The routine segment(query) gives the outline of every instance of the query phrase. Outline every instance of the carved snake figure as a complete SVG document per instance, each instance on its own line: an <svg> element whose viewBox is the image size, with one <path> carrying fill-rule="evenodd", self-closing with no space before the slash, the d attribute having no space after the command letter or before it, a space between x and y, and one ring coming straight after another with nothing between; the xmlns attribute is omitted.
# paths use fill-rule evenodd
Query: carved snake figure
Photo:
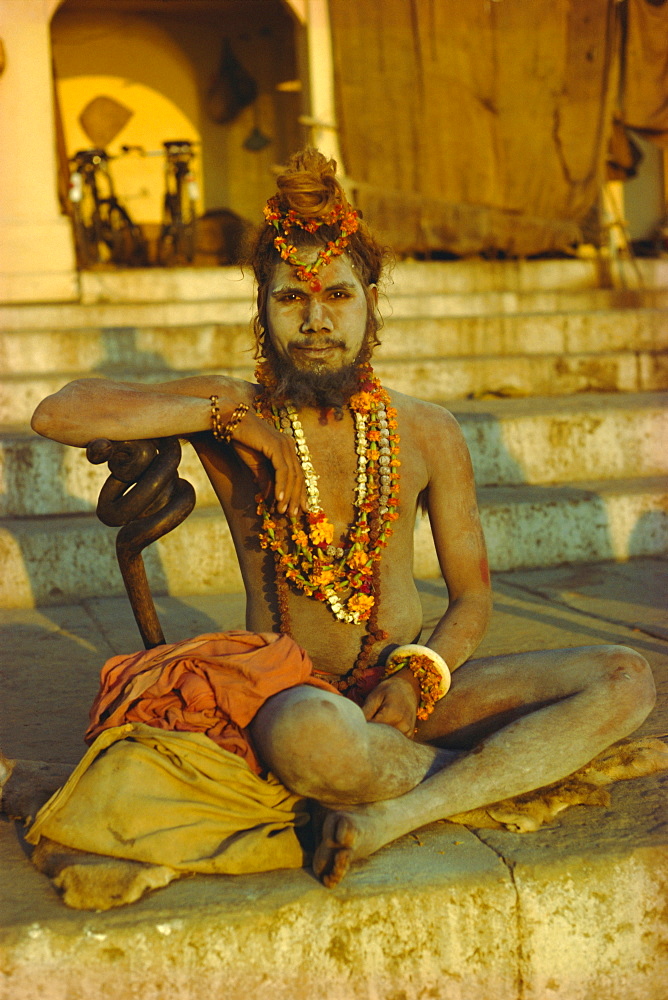
<svg viewBox="0 0 668 1000"><path fill-rule="evenodd" d="M120 570L145 648L151 648L165 642L146 575L142 554L143 549L182 523L195 506L196 496L193 486L177 474L182 449L176 437L159 439L115 442L104 439L93 440L86 448L88 461L97 465L107 462L111 473L101 489L97 506L97 516L106 525L120 528L116 540L116 549Z"/></svg>

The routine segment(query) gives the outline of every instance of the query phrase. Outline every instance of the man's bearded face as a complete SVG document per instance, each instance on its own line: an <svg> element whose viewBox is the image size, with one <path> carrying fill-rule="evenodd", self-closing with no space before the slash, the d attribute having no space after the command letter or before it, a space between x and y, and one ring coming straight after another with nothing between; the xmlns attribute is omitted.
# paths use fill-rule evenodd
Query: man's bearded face
<svg viewBox="0 0 668 1000"><path fill-rule="evenodd" d="M344 256L335 258L318 271L317 282L299 281L293 267L282 260L278 263L268 289L266 310L268 330L267 355L278 381L275 396L288 397L297 405L328 406L341 407L358 387L357 365L370 354L368 333L369 305L365 289L348 260ZM317 251L304 249L304 261L309 262L315 258ZM370 296L375 306L376 288L371 286Z"/></svg>

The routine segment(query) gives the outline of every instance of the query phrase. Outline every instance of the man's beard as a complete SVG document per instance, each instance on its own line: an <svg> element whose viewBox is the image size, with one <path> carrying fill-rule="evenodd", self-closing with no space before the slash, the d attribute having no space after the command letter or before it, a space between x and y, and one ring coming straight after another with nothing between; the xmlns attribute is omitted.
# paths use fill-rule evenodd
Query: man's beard
<svg viewBox="0 0 668 1000"><path fill-rule="evenodd" d="M331 371L323 365L299 369L291 360L278 355L274 350L267 350L266 354L275 379L275 384L266 389L269 402L278 405L288 400L297 408L304 407L334 409L339 417L351 396L359 390L359 375L360 357L353 363Z"/></svg>

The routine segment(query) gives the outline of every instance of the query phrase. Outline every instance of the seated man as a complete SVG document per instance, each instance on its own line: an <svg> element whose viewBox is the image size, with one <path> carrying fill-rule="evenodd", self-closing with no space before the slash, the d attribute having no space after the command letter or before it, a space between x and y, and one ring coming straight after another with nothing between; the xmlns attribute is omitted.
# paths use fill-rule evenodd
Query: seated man
<svg viewBox="0 0 668 1000"><path fill-rule="evenodd" d="M246 587L248 631L286 633L308 652L316 675L343 693L300 683L267 698L249 727L257 756L291 791L322 803L324 815L313 868L328 886L338 883L350 864L411 830L551 783L575 771L642 723L654 704L654 683L645 658L623 646L598 646L471 660L491 615L490 581L469 455L457 421L443 408L381 387L370 366L379 326L377 302L384 253L349 203L334 173L335 165L311 149L292 158L265 210L266 223L257 236L252 261L258 288L255 330L259 359L256 384L211 374L155 385L117 383L100 379L78 380L39 404L32 428L49 438L81 448L96 437L124 440L180 435L191 440L218 496L231 530ZM450 603L424 647L414 645L422 627L421 606L412 573L414 522L420 505L427 510Z"/></svg>

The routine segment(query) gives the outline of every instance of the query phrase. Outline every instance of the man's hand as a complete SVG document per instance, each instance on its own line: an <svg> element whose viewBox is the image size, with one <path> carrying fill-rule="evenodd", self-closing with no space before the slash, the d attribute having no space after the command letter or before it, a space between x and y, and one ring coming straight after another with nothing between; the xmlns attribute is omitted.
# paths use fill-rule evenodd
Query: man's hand
<svg viewBox="0 0 668 1000"><path fill-rule="evenodd" d="M394 727L408 737L413 737L416 720L416 714L419 703L419 686L410 671L404 669L381 682L368 696L362 707L365 718L370 722L383 723Z"/></svg>
<svg viewBox="0 0 668 1000"><path fill-rule="evenodd" d="M281 513L287 511L294 516L308 508L305 481L292 437L279 432L264 420L249 411L234 429L232 444L238 456L250 470L258 483L258 489L268 501L273 488L277 511Z"/></svg>

